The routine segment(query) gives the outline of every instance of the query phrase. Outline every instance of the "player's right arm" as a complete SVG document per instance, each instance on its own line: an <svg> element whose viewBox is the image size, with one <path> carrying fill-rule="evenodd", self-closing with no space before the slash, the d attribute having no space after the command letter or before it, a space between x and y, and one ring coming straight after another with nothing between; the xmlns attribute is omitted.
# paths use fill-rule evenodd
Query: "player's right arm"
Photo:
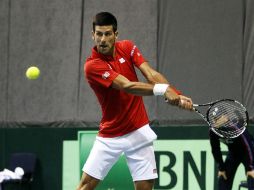
<svg viewBox="0 0 254 190"><path fill-rule="evenodd" d="M86 78L87 78L89 83L92 84L97 84L101 85L105 87L110 87L110 86L115 89L125 91L123 92L129 93L134 95L145 96L149 96L154 95L154 84L147 83L141 82L137 82L131 81L122 75L118 73L117 73L107 64L98 60L92 60L94 61L90 61L86 62L85 66ZM166 92L160 95L164 95L166 99L168 99L170 104L179 106L179 104L179 97L176 93L172 88L168 88L164 91ZM191 109L191 104L183 104L179 107L181 107L185 109Z"/></svg>
<svg viewBox="0 0 254 190"><path fill-rule="evenodd" d="M154 95L153 88L154 90L154 84L147 83L141 82L134 82L130 81L125 77L123 75L119 74L113 81L111 86L116 89L126 91L124 92L136 95L145 96ZM175 91L170 88L168 88L165 93L164 95L170 102L170 104L174 105L178 105L179 103L179 97L175 92ZM184 106L183 108L185 108ZM188 109L187 107L186 109Z"/></svg>

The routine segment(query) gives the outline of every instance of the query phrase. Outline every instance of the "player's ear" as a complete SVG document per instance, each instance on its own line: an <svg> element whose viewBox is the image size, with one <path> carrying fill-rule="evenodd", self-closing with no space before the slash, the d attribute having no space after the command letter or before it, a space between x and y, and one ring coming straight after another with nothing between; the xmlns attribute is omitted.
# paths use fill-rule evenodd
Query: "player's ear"
<svg viewBox="0 0 254 190"><path fill-rule="evenodd" d="M94 31L92 31L92 39L95 40L94 33Z"/></svg>
<svg viewBox="0 0 254 190"><path fill-rule="evenodd" d="M118 31L116 31L115 33L115 37L117 40L118 36Z"/></svg>

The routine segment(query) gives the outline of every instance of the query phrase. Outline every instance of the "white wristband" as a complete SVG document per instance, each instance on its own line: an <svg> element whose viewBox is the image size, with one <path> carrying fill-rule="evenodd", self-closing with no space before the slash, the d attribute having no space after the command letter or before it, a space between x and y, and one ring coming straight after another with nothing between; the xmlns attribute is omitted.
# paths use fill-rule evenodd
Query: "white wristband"
<svg viewBox="0 0 254 190"><path fill-rule="evenodd" d="M169 85L170 84L155 84L153 88L153 92L155 96L160 96L164 95Z"/></svg>

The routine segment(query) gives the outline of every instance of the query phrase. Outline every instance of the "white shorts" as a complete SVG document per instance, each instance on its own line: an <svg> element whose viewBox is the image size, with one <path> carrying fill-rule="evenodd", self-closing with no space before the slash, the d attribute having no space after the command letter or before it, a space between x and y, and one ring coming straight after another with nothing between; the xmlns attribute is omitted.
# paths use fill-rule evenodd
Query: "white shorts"
<svg viewBox="0 0 254 190"><path fill-rule="evenodd" d="M155 158L154 153L153 142L157 137L155 133L152 130L149 125L145 125L137 130L121 137L111 138L96 137L93 147L87 160L83 167L83 171L89 175L99 180L103 180L109 171L123 153L125 155L130 172L134 181L146 180L150 179L154 179L158 177L157 172Z"/></svg>

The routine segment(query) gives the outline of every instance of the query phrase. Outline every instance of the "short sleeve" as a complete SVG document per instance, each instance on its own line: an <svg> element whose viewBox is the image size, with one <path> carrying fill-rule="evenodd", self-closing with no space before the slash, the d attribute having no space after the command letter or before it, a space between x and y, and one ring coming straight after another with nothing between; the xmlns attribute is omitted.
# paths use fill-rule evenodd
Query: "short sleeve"
<svg viewBox="0 0 254 190"><path fill-rule="evenodd" d="M132 61L135 65L135 66L139 67L140 65L146 61L145 59L138 48L133 42L128 40L128 42L126 39L126 45Z"/></svg>
<svg viewBox="0 0 254 190"><path fill-rule="evenodd" d="M114 71L111 67L110 65L105 62L101 61L89 61L85 63L85 67L84 68L86 76L87 79L90 84L94 84L101 85L105 87L109 87L112 83L113 81L119 74Z"/></svg>

